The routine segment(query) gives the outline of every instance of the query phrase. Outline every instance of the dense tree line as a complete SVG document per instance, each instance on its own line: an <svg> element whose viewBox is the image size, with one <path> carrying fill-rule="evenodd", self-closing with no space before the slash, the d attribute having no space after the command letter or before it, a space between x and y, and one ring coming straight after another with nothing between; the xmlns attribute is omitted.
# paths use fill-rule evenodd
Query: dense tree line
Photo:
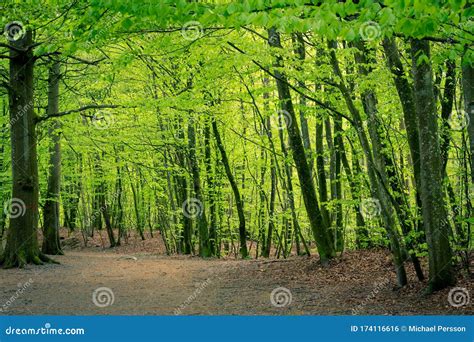
<svg viewBox="0 0 474 342"><path fill-rule="evenodd" d="M133 4L97 0L49 3L42 6L4 5L8 19L0 49L2 125L0 147L2 211L0 229L4 242L0 261L6 268L53 261L48 255L62 254L59 233L60 226L90 236L105 228L111 248L121 244L133 230L143 238L159 234L168 253L198 254L203 257L239 254L242 258L318 254L324 264L347 250L379 247L391 249L399 287L407 284L406 266L411 262L420 281L428 276L431 291L454 284L459 269L469 270L469 253L472 247L472 208L474 133L473 7L465 1L424 2L420 1L247 1L236 3L183 1ZM420 259L428 257L428 270L424 270ZM42 246L38 245L38 232L42 232Z"/></svg>

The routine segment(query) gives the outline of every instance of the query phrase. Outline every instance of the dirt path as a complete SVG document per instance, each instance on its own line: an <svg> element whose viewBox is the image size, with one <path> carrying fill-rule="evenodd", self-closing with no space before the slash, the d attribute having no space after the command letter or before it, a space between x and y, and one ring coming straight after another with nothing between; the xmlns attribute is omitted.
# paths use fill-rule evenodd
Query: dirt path
<svg viewBox="0 0 474 342"><path fill-rule="evenodd" d="M447 300L448 289L426 298L420 295L423 285L412 280L413 285L400 291L394 290L394 276L388 256L382 252L359 252L347 255L327 268L320 268L315 259L295 258L284 260L205 260L195 257L170 257L145 254L121 255L110 252L87 251L70 251L64 256L56 257L61 265L31 266L23 270L1 270L0 306L1 314L84 315L115 314L126 315L224 314L254 315L259 314L346 314L472 314L472 303L459 308L452 307ZM472 283L461 281L460 285L473 294ZM281 295L275 295L273 305L271 301L271 291L282 287L290 290L279 289ZM97 295L94 305L93 294L98 288L102 295ZM361 268L360 264L368 264L367 268ZM111 305L112 294L114 299ZM291 304L289 298L291 292Z"/></svg>

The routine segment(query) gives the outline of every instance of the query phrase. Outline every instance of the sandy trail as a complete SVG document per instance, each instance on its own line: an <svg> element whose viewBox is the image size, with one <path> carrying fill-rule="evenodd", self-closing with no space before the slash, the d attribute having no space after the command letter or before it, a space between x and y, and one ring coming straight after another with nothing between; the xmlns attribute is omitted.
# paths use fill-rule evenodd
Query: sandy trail
<svg viewBox="0 0 474 342"><path fill-rule="evenodd" d="M249 315L264 314L268 315L289 314L340 314L351 315L356 308L358 314L463 314L472 313L472 304L459 308L452 308L446 299L447 291L425 298L420 295L420 287L413 286L401 291L393 291L394 276L391 265L387 264L384 254L365 255L377 258L370 269L358 269L359 256L349 257L326 269L320 268L315 259L295 258L284 260L205 260L195 257L174 257L145 254L122 255L107 251L86 251L68 251L67 255L55 257L61 265L29 266L25 269L0 270L1 283L0 294L0 314L85 315L167 315L180 314L187 315L204 314ZM291 304L287 293L275 297L276 306L271 303L271 292L278 287L285 287L291 291ZM105 287L113 291L107 295L96 296L96 305L93 299L94 290ZM472 284L467 283L468 289L472 293Z"/></svg>

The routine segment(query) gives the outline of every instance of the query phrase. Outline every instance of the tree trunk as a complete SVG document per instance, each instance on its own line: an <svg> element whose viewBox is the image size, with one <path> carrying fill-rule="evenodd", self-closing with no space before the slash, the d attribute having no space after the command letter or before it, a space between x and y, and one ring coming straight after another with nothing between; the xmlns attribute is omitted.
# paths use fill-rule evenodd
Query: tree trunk
<svg viewBox="0 0 474 342"><path fill-rule="evenodd" d="M59 239L60 217L60 198L61 164L60 122L56 119L52 119L53 121L49 130L49 135L51 136L52 142L49 148L50 157L49 164L49 171L46 198L43 215L44 219L43 236L42 252L46 254L55 255L63 255ZM47 115L51 115L58 112L59 102L59 93L60 65L59 61L55 60L49 70L48 89L48 102Z"/></svg>
<svg viewBox="0 0 474 342"><path fill-rule="evenodd" d="M468 61L463 61L462 70L462 84L464 101L464 105L465 115L467 115L469 119L468 123L468 131L470 152L471 166L471 182L474 184L474 122L474 61L471 65Z"/></svg>
<svg viewBox="0 0 474 342"><path fill-rule="evenodd" d="M435 100L433 91L432 70L430 63L419 58L423 56L430 58L430 49L428 41L412 39L411 44L412 68L414 83L414 95L420 144L420 167L424 172L420 173L423 222L427 239L429 256L430 290L438 290L453 284L454 280L452 264L452 253L449 241L449 233L450 229L445 204L443 188L438 126Z"/></svg>
<svg viewBox="0 0 474 342"><path fill-rule="evenodd" d="M274 73L283 114L289 117L285 119L290 143L295 163L307 214L309 218L311 227L318 249L321 262L325 263L330 259L336 256L335 250L328 232L328 227L323 220L316 195L314 184L311 178L311 173L307 162L304 148L298 126L289 88L287 81L286 76L279 71L282 66L282 59L280 55L276 60ZM268 41L270 46L281 49L280 38L279 34L274 27L268 30L269 37Z"/></svg>
<svg viewBox="0 0 474 342"><path fill-rule="evenodd" d="M266 239L262 245L262 253L261 253L263 257L269 257L271 248L272 237L275 225L275 203L277 182L276 175L276 156L272 155L270 163L270 172L271 178L270 191L270 195L268 212L268 228L267 232ZM272 141L271 121L268 117L266 122L262 122L262 125L266 125L263 130L266 131L266 134L269 141ZM265 93L264 98L269 94Z"/></svg>
<svg viewBox="0 0 474 342"><path fill-rule="evenodd" d="M393 156L386 152L389 148L389 140L383 129L383 125L379 117L377 106L377 98L373 89L366 89L361 95L364 110L368 117L368 128L372 143L374 158L375 162L378 163L379 177L381 178L381 182L392 189L392 193L390 197L393 203L404 236L409 236L413 229L413 224L416 220L411 217L408 205L400 179L396 171L397 168ZM369 56L370 52L363 43L357 43L358 50L355 55L355 59L358 65L359 71L363 76L369 76L371 69L370 65L376 62ZM410 251L409 254L415 269L417 276L420 281L424 280L424 277L419 260L415 253L415 246L411 239L406 245Z"/></svg>
<svg viewBox="0 0 474 342"><path fill-rule="evenodd" d="M246 239L246 232L245 217L243 208L243 204L239 189L232 173L224 146L223 145L218 129L217 124L215 120L212 121L212 126L217 146L219 150L221 155L221 159L225 169L226 174L234 194L239 220L239 227L240 249L240 253L242 258L246 258L248 254Z"/></svg>
<svg viewBox="0 0 474 342"><path fill-rule="evenodd" d="M199 166L196 154L196 137L194 125L194 121L191 117L188 123L188 135L189 157L193 182L194 193L201 206L201 211L197 218L198 223L199 243L199 255L202 257L207 257L211 256L211 253L209 241L209 235L208 224L204 204L204 198L202 193L200 175L199 170Z"/></svg>
<svg viewBox="0 0 474 342"><path fill-rule="evenodd" d="M393 209L391 205L390 195L380 175L380 160L376 160L365 131L361 116L345 83L335 51L337 47L336 42L329 41L328 46L330 49L330 56L331 62L334 72L339 79L338 86L341 92L353 119L352 123L357 131L360 142L368 163L368 173L371 186L371 193L373 198L377 200L385 227L390 240L392 254L397 275L397 281L399 286L405 286L407 283L407 278L399 233L397 229L393 215Z"/></svg>
<svg viewBox="0 0 474 342"><path fill-rule="evenodd" d="M327 226L330 226L330 220L329 213L327 208L328 202L328 196L326 175L324 157L324 147L323 143L324 139L323 132L323 118L317 118L315 130L316 140L315 138L316 160L316 169L318 185L319 199L321 203L321 212L323 220Z"/></svg>
<svg viewBox="0 0 474 342"><path fill-rule="evenodd" d="M212 164L211 151L210 128L210 123L207 117L204 128L205 159L206 171L206 175L208 191L208 199L210 216L209 229L209 242L210 254L215 256L219 255L219 252L217 236L217 227L216 212L215 195L216 191Z"/></svg>
<svg viewBox="0 0 474 342"><path fill-rule="evenodd" d="M303 145L305 149L308 162L310 169L311 179L312 177L313 161L308 124L305 112L306 104L306 99L304 96L300 96L299 101L299 113L301 128L301 133L303 141ZM303 63L306 57L305 43L303 37L302 33L296 33L294 36L295 53L302 63ZM302 88L306 88L305 82L301 81L298 81L298 86ZM297 67L298 71L302 69L301 67Z"/></svg>
<svg viewBox="0 0 474 342"><path fill-rule="evenodd" d="M10 226L8 232L6 247L0 262L5 267L21 267L29 263L39 264L49 259L40 252L37 239L38 219L38 175L33 88L33 78L34 58L32 48L32 31L27 31L24 37L9 43L16 49L10 49L10 65L9 98L11 132L12 188L12 198L8 212L10 219Z"/></svg>
<svg viewBox="0 0 474 342"><path fill-rule="evenodd" d="M98 152L95 157L95 170L99 183L97 187L98 192L97 195L97 200L99 208L98 216L103 216L109 240L110 246L112 248L116 246L116 241L114 235L113 229L111 224L109 208L106 200L107 186L102 167L101 163L101 159Z"/></svg>
<svg viewBox="0 0 474 342"><path fill-rule="evenodd" d="M342 252L344 248L344 234L342 208L341 199L342 201L341 167L341 149L342 139L340 135L342 131L340 118L334 121L334 137L332 136L330 119L329 118L325 120L327 144L331 152L330 159L330 170L331 192L331 198L335 203L333 206L334 210L333 213L334 217L331 221L331 235L337 252Z"/></svg>
<svg viewBox="0 0 474 342"><path fill-rule="evenodd" d="M393 75L396 88L399 96L403 111L404 125L406 129L407 137L413 169L415 184L415 192L416 206L414 227L417 233L423 233L422 220L418 218L421 217L421 186L420 175L421 171L420 164L420 145L415 105L414 93L413 86L408 82L408 78L405 72L396 43L395 38L385 38L383 41L383 46L387 61L387 64ZM424 235L421 238L415 239L414 244L424 241Z"/></svg>
<svg viewBox="0 0 474 342"><path fill-rule="evenodd" d="M8 119L6 118L7 114L7 105L5 100L3 100L2 105L2 121L4 118L4 122L1 127L0 136L0 199L1 203L5 203L9 195L5 189L5 180L3 176L6 170L5 151L5 144L8 140L7 135L7 123ZM6 215L5 210L1 210L0 213L0 259L3 252L3 244L2 244L6 226Z"/></svg>
<svg viewBox="0 0 474 342"><path fill-rule="evenodd" d="M356 216L356 245L358 249L370 247L369 233L359 206L355 204L354 207L354 212ZM360 185L356 182L347 158L343 143L341 145L341 162L343 166L349 185L351 193L352 198L356 203L360 203ZM358 167L358 161L353 157L353 161ZM360 168L356 167L356 172Z"/></svg>

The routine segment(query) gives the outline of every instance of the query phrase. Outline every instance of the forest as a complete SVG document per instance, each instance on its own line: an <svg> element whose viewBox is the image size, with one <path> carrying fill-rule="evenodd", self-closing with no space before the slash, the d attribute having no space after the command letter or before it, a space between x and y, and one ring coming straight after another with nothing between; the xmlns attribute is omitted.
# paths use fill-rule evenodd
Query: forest
<svg viewBox="0 0 474 342"><path fill-rule="evenodd" d="M83 304L82 313L108 313L229 314L256 313L278 314L439 313L471 314L473 286L474 164L474 4L468 0L217 0L203 1L181 0L32 0L22 1L0 0L2 36L0 40L0 210L0 313L71 313L82 291L94 301ZM147 285L160 283L161 303L147 307ZM247 294L247 299L232 303L229 283ZM146 298L132 309L132 296Z"/></svg>

